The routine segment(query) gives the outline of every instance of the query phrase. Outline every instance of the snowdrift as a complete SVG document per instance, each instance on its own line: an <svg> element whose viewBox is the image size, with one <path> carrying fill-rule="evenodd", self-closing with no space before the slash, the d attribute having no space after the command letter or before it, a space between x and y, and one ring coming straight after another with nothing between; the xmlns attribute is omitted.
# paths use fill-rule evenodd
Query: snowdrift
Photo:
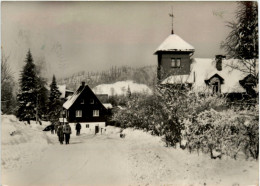
<svg viewBox="0 0 260 186"><path fill-rule="evenodd" d="M24 164L30 163L31 159L34 155L34 152L42 151L49 143L46 133L42 132L42 129L50 123L44 122L43 121L43 125L39 125L32 121L30 126L25 122L20 122L15 116L11 115L1 115L1 129L2 127L1 133L2 157L1 155L2 163L2 168L14 168L18 166L20 167Z"/></svg>

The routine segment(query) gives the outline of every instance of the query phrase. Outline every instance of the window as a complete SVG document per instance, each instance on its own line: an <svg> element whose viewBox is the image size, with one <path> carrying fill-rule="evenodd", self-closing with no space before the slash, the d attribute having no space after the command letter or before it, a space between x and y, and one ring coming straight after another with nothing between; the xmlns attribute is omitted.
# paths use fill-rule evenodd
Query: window
<svg viewBox="0 0 260 186"><path fill-rule="evenodd" d="M93 110L93 117L99 117L99 110Z"/></svg>
<svg viewBox="0 0 260 186"><path fill-rule="evenodd" d="M94 104L94 99L91 99L90 102L90 104Z"/></svg>
<svg viewBox="0 0 260 186"><path fill-rule="evenodd" d="M211 79L212 91L213 94L216 94L221 93L221 83L219 79L215 77Z"/></svg>
<svg viewBox="0 0 260 186"><path fill-rule="evenodd" d="M219 85L217 82L213 84L212 87L213 94L219 93L220 92Z"/></svg>
<svg viewBox="0 0 260 186"><path fill-rule="evenodd" d="M172 58L171 61L171 67L174 68L180 68L181 60L180 58Z"/></svg>
<svg viewBox="0 0 260 186"><path fill-rule="evenodd" d="M82 117L82 110L76 110L76 117Z"/></svg>
<svg viewBox="0 0 260 186"><path fill-rule="evenodd" d="M84 104L84 99L82 99L80 103L83 104Z"/></svg>

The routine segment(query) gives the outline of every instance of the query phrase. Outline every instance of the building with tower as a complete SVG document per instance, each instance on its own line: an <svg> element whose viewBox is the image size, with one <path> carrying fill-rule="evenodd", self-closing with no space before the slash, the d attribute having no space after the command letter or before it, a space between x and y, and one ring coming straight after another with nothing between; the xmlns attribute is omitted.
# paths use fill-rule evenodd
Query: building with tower
<svg viewBox="0 0 260 186"><path fill-rule="evenodd" d="M222 55L216 55L214 59L206 58L192 58L195 51L194 47L179 36L175 34L172 27L171 34L161 43L154 53L157 57L157 76L159 84L188 84L191 89L200 92L206 92L214 94L218 93L231 94L245 94L255 96L258 92L258 80L249 73L245 73L247 69L243 70L243 65L236 59L226 59L226 57ZM237 64L238 68L232 68L232 64ZM258 60L257 63L257 71L256 73L258 77ZM170 14L171 18L174 15Z"/></svg>

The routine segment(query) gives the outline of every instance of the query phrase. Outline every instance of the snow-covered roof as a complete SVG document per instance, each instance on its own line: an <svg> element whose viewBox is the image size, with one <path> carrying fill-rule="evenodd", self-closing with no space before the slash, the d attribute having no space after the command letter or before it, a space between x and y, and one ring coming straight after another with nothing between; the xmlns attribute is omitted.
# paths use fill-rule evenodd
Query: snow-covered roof
<svg viewBox="0 0 260 186"><path fill-rule="evenodd" d="M66 89L66 85L57 85L58 89L61 93L60 99L61 98L65 98Z"/></svg>
<svg viewBox="0 0 260 186"><path fill-rule="evenodd" d="M161 84L175 84L190 83L194 83L194 75L192 74L188 75L173 75L168 77L161 82Z"/></svg>
<svg viewBox="0 0 260 186"><path fill-rule="evenodd" d="M207 91L209 88L204 81L209 79L213 76L217 74L218 75L224 79L224 83L221 86L221 92L223 93L240 92L245 92L246 90L240 85L239 80L241 80L245 78L248 74L245 73L239 70L231 68L230 65L235 62L235 63L239 64L238 60L232 59L227 60L225 59L222 60L222 70L220 71L219 72L216 68L216 63L215 59L203 58L195 58L192 63L191 66L191 71L189 75L174 75L170 76L164 80L163 79L162 84L167 84L188 83L192 83L193 85L193 90L198 91Z"/></svg>
<svg viewBox="0 0 260 186"><path fill-rule="evenodd" d="M65 109L69 109L77 99L81 93L82 93L85 88L85 86L80 86L77 91L75 91L73 95L69 98L68 99L63 105L63 106Z"/></svg>
<svg viewBox="0 0 260 186"><path fill-rule="evenodd" d="M182 39L182 38L175 34L172 34L168 36L163 42L156 50L155 53L159 52L160 51L188 51L192 52L196 49L194 47Z"/></svg>
<svg viewBox="0 0 260 186"><path fill-rule="evenodd" d="M111 109L113 107L112 104L108 103L102 103L105 108L107 109Z"/></svg>
<svg viewBox="0 0 260 186"><path fill-rule="evenodd" d="M67 97L67 100L71 98L73 96L71 95Z"/></svg>

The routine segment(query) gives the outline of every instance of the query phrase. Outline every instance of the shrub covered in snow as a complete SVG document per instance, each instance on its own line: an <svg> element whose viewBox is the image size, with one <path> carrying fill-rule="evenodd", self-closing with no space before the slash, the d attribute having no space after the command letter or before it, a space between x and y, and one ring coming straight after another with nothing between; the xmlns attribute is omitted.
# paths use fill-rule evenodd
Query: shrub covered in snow
<svg viewBox="0 0 260 186"><path fill-rule="evenodd" d="M217 96L196 94L187 90L186 87L173 88L164 86L165 87L158 87L156 92L152 95L142 95L131 97L126 104L127 109L119 110L114 113L112 120L120 124L122 128L132 127L146 130L156 135L161 136L167 145L174 146L178 143L185 141L185 147L187 145L190 152L196 150L199 152L209 153L218 152L236 158L239 152L243 152L248 157L258 158L258 111L254 107L253 110L236 111L227 108L224 98Z"/></svg>
<svg viewBox="0 0 260 186"><path fill-rule="evenodd" d="M217 150L223 154L233 157L235 160L240 152L244 152L247 158L252 157L258 160L258 152L259 154L258 143L259 139L258 137L259 133L258 118L258 109L244 111L242 112L235 112L232 110L228 110L220 112L211 109L211 110L200 113L195 119L192 123L188 121L185 122L185 136L188 141L188 147L190 151L196 150L200 150L207 153L212 153L213 150Z"/></svg>

